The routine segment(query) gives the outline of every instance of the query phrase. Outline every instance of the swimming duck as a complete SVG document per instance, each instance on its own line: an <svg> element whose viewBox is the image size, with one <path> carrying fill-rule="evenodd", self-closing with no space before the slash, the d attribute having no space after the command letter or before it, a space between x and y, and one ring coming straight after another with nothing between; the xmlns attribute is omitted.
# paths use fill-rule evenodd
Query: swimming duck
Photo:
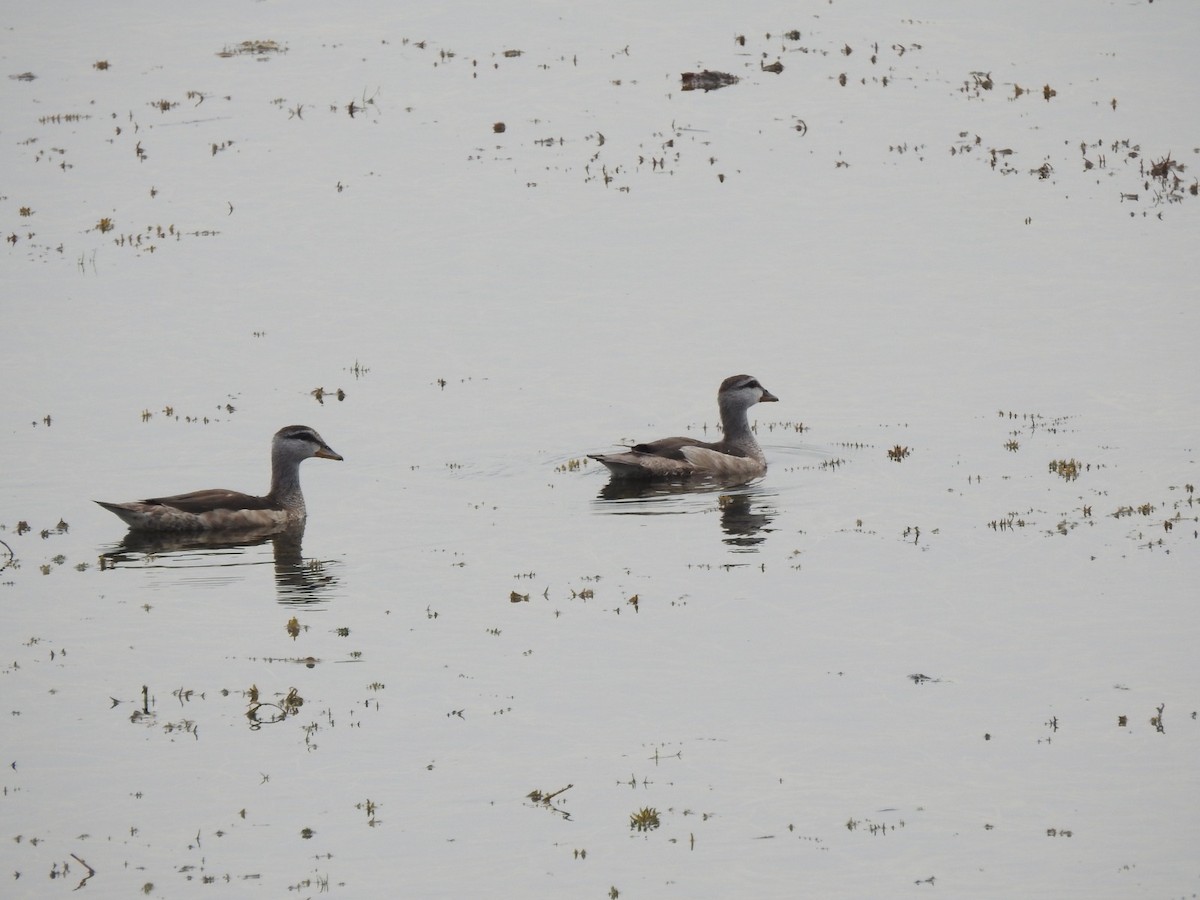
<svg viewBox="0 0 1200 900"><path fill-rule="evenodd" d="M341 461L343 457L331 449L315 430L306 426L294 425L282 428L274 436L272 443L272 476L269 494L260 497L223 489L213 489L125 503L96 502L121 518L135 531L229 531L288 525L305 520L306 510L299 480L299 465L305 458L316 457Z"/></svg>
<svg viewBox="0 0 1200 900"><path fill-rule="evenodd" d="M758 477L765 473L767 466L765 457L749 426L747 412L750 407L759 402L776 402L778 398L765 389L755 378L745 374L731 376L723 381L718 392L718 402L724 435L720 441L709 443L686 437L672 437L632 446L626 452L614 454L588 454L591 458L603 463L616 478L676 478L701 475L725 479Z"/></svg>

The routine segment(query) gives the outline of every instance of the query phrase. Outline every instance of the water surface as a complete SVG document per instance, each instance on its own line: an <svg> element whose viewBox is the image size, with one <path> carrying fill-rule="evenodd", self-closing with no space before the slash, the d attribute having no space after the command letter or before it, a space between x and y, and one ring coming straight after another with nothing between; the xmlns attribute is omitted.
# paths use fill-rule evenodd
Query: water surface
<svg viewBox="0 0 1200 900"><path fill-rule="evenodd" d="M0 853L12 896L46 897L85 884L100 896L179 896L200 883L248 894L616 896L893 896L939 890L958 896L1185 896L1197 890L1197 714L1196 309L1189 267L1197 237L1195 11L1167 4L1027 4L994 9L919 1L876 13L847 5L556 9L453 4L424 9L223 3L187 14L42 3L7 31L3 82L4 375L0 500L6 761ZM136 545L92 498L117 501L207 487L266 490L269 435L295 421L314 425L346 461L303 465L310 518L302 535L236 546ZM586 453L669 434L716 435L715 387L736 371L755 374L782 401L753 411L771 469L757 484L711 490L616 492ZM680 74L709 68L741 79L718 92L681 91Z"/></svg>

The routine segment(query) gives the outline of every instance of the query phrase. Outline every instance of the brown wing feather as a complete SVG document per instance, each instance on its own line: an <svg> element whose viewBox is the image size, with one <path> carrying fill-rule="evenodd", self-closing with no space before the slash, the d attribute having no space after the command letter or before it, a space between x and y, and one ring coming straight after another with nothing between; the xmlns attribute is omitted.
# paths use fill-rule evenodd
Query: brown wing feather
<svg viewBox="0 0 1200 900"><path fill-rule="evenodd" d="M152 505L169 507L188 513L198 514L215 510L257 510L274 508L269 498L249 495L227 489L207 489L173 496L146 499L140 502Z"/></svg>
<svg viewBox="0 0 1200 900"><path fill-rule="evenodd" d="M698 447L733 456L742 457L746 454L736 447L726 447L723 442L705 442L686 437L672 437L635 445L630 449L634 452L645 453L666 458L688 461L681 449L685 447Z"/></svg>

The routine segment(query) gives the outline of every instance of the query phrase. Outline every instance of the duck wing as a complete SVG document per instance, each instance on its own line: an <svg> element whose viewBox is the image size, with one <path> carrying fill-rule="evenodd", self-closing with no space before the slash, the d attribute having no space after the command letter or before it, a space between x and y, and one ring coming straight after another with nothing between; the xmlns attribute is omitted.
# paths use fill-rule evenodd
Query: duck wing
<svg viewBox="0 0 1200 900"><path fill-rule="evenodd" d="M274 504L269 498L250 495L226 489L208 489L171 496L147 499L139 502L151 506L169 507L183 512L197 515L218 510L265 510L274 508Z"/></svg>
<svg viewBox="0 0 1200 900"><path fill-rule="evenodd" d="M637 444L630 448L631 452L646 454L673 460L688 461L683 448L703 448L711 450L719 450L717 445L686 437L669 437L650 442Z"/></svg>

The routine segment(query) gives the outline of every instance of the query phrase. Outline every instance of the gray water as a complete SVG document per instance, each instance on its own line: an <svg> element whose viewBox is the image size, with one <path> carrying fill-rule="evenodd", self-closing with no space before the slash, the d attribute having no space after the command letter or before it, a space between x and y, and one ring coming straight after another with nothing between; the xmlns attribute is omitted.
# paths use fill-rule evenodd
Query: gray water
<svg viewBox="0 0 1200 900"><path fill-rule="evenodd" d="M573 897L1190 896L1200 889L1197 737L1196 335L1197 10L1180 4L854 5L439 5L437 9L226 2L184 12L147 4L105 8L50 2L22 12L4 31L0 206L3 228L0 610L5 724L0 859L8 896L190 896L481 896ZM312 424L346 460L303 464L309 519L303 537L234 547L127 544L121 522L94 504L210 487L265 491L270 434L288 423ZM716 438L716 385L736 371L755 374L781 401L751 411L771 468L751 486L619 494L587 453L675 433ZM709 69L740 77L720 91L681 91L681 73Z"/></svg>

